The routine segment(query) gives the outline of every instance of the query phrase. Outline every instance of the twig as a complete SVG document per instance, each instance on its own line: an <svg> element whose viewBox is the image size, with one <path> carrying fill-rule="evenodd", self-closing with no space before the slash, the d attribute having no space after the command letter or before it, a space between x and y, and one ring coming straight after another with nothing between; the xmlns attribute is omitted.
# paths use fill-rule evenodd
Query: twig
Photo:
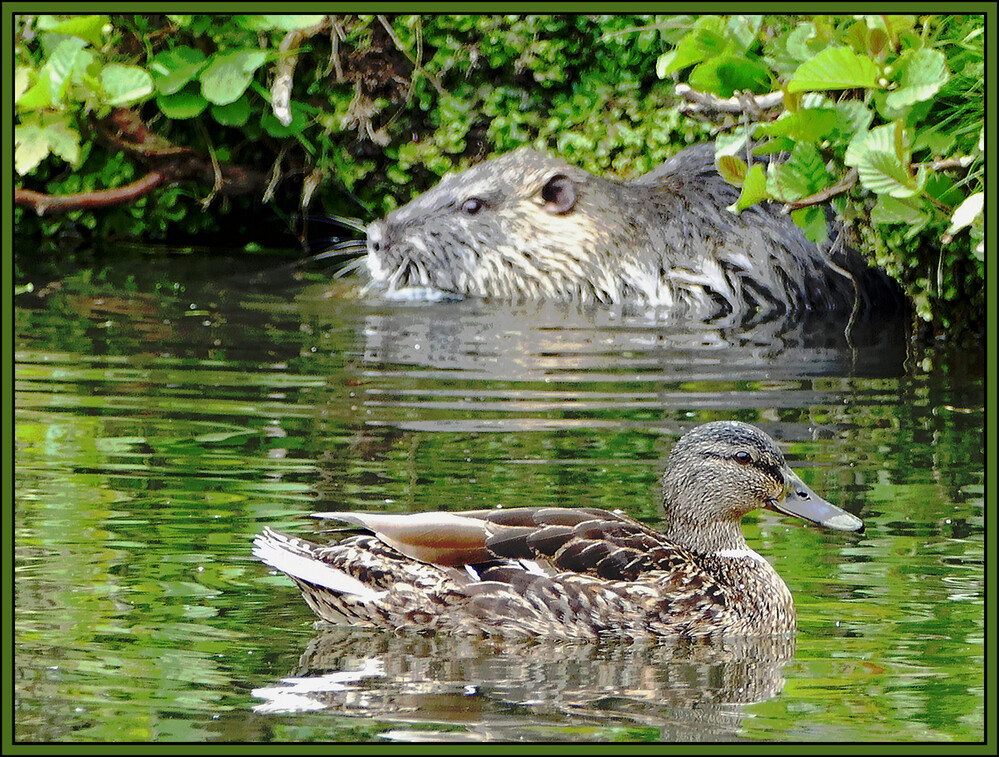
<svg viewBox="0 0 999 757"><path fill-rule="evenodd" d="M783 105L784 92L773 92L757 96L747 92L737 93L737 95L727 99L721 98L713 94L700 92L683 83L676 85L675 92L690 103L681 105L681 110L686 112L745 113L751 113L755 114Z"/></svg>
<svg viewBox="0 0 999 757"><path fill-rule="evenodd" d="M279 59L275 67L275 77L271 88L272 102L272 110L275 116L284 126L288 126L292 120L292 115L290 109L291 91L294 71L297 64L298 52L291 52L293 48L297 50L302 41L326 30L332 24L332 17L327 15L319 22L310 27L289 31L283 39L279 48Z"/></svg>
<svg viewBox="0 0 999 757"><path fill-rule="evenodd" d="M822 204L826 202L833 197L846 193L855 185L858 178L858 172L856 168L851 168L843 178L835 184L807 197L796 200L786 202L785 207L789 209L799 209L805 207Z"/></svg>
<svg viewBox="0 0 999 757"><path fill-rule="evenodd" d="M151 171L140 179L127 185L111 189L91 191L65 195L51 195L19 187L15 187L15 205L33 209L40 217L50 212L59 213L117 205L134 201L148 194L167 180L161 172Z"/></svg>

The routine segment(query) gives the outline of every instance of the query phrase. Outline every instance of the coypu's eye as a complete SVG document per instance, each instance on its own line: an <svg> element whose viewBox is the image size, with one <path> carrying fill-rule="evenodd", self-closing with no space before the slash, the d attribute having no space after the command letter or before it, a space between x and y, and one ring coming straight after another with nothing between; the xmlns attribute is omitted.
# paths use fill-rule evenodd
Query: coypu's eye
<svg viewBox="0 0 999 757"><path fill-rule="evenodd" d="M544 202L544 207L548 212L556 214L565 214L572 210L576 201L575 185L570 178L562 174L558 174L549 178L541 191L541 197Z"/></svg>
<svg viewBox="0 0 999 757"><path fill-rule="evenodd" d="M485 206L485 202L478 198L472 197L462 203L461 208L462 213L469 215L475 215L481 211Z"/></svg>
<svg viewBox="0 0 999 757"><path fill-rule="evenodd" d="M735 461L742 465L747 465L753 462L752 456L749 452L745 451L738 451L733 457Z"/></svg>

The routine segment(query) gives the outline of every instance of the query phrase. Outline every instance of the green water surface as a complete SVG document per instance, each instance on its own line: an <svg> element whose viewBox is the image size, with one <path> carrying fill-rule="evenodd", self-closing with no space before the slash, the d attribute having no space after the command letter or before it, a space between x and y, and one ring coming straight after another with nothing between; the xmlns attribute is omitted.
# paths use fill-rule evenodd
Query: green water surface
<svg viewBox="0 0 999 757"><path fill-rule="evenodd" d="M14 738L18 741L133 741L602 740L981 741L984 737L984 399L982 350L914 343L903 324L880 324L844 335L842 324L822 323L805 332L762 325L691 326L655 316L476 303L396 304L358 298L350 287L233 276L247 261L140 257L39 279L16 303L14 568ZM669 649L610 643L563 648L320 628L292 584L250 557L251 538L265 526L311 536L310 511L341 509L401 511L551 504L619 508L654 525L658 519L656 481L669 446L690 426L723 417L753 422L775 437L810 487L866 521L864 535L825 532L768 512L747 517L743 528L751 545L775 565L795 594L800 629L791 649Z"/></svg>

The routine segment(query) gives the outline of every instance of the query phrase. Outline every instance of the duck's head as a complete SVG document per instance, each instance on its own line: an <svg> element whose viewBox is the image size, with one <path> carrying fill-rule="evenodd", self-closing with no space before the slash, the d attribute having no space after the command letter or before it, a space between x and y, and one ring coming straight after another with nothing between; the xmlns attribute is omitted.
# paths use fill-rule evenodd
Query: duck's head
<svg viewBox="0 0 999 757"><path fill-rule="evenodd" d="M667 534L674 540L702 553L741 548L745 543L738 523L747 512L764 508L787 514L836 530L859 531L863 529L862 521L818 496L790 469L777 445L768 435L751 425L734 421L721 421L702 425L685 434L674 446L669 455L662 481Z"/></svg>

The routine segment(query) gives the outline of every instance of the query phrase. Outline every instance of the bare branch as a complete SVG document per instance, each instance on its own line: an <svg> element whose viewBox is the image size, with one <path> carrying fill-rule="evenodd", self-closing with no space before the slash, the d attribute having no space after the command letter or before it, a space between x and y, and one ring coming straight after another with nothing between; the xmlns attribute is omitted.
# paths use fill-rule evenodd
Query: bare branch
<svg viewBox="0 0 999 757"><path fill-rule="evenodd" d="M783 105L783 92L773 92L763 95L753 95L747 92L737 94L731 98L725 99L709 93L700 92L685 84L677 84L675 88L676 93L687 100L689 104L682 104L679 110L689 113L745 113L758 114L763 111L778 107Z"/></svg>
<svg viewBox="0 0 999 757"><path fill-rule="evenodd" d="M789 209L798 209L810 206L823 204L833 197L843 194L850 190L856 184L858 177L858 172L856 168L851 168L843 178L835 184L810 196L785 203L785 207Z"/></svg>
<svg viewBox="0 0 999 757"><path fill-rule="evenodd" d="M166 181L164 175L156 171L151 171L141 179L124 186L111 189L91 191L67 195L51 195L18 187L15 188L15 205L32 209L40 216L50 212L61 213L77 210L112 206L132 202L150 193Z"/></svg>

